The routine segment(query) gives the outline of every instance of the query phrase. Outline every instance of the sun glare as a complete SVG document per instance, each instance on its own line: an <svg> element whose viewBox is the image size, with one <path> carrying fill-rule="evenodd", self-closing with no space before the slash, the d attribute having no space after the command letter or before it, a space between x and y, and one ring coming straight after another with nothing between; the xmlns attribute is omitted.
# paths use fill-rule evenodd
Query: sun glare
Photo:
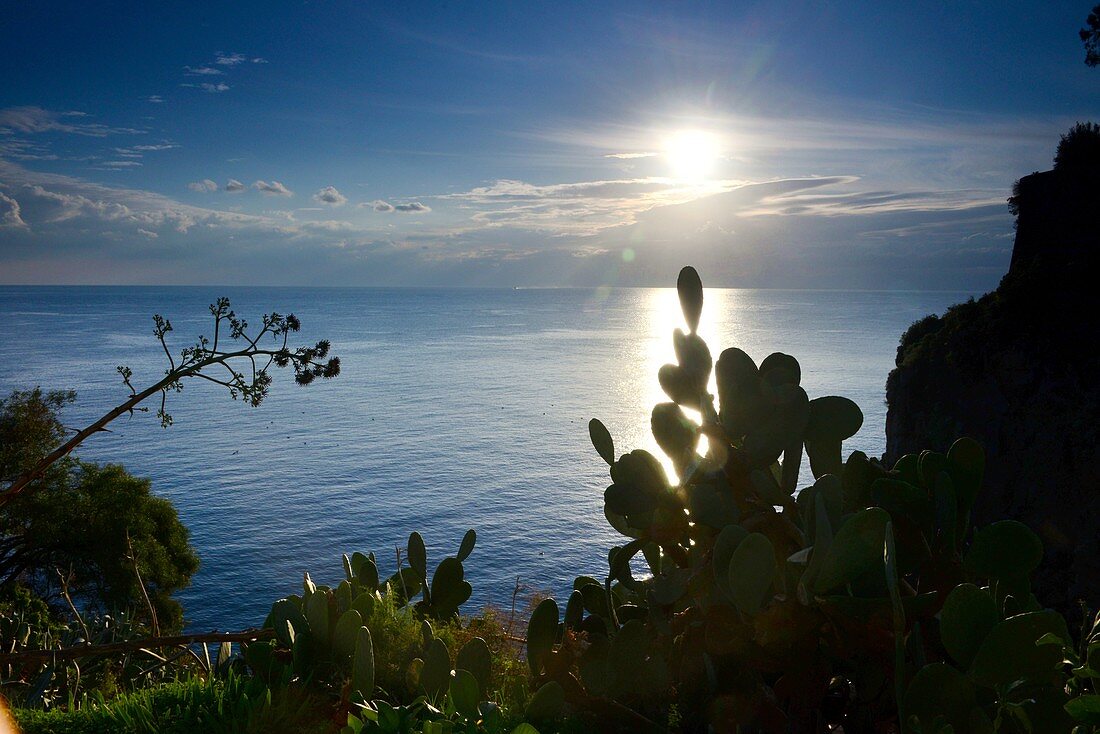
<svg viewBox="0 0 1100 734"><path fill-rule="evenodd" d="M665 142L664 149L666 157L676 178L693 181L704 180L712 173L721 154L719 139L713 134L697 130L685 130L672 134Z"/></svg>

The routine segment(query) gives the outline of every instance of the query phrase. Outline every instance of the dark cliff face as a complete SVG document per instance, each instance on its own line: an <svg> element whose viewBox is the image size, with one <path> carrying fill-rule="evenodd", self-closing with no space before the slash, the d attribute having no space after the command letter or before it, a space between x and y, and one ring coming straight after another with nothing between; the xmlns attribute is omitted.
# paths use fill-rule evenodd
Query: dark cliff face
<svg viewBox="0 0 1100 734"><path fill-rule="evenodd" d="M1048 555L1036 581L1036 593L1044 603L1067 611L1082 597L1095 609L1100 605L1100 284L1095 274L1100 246L1100 177L1092 173L1058 170L1030 175L1019 182L1013 202L1018 214L1017 232L1010 272L994 292L915 323L902 338L895 368L887 380L887 450L884 459L890 466L901 455L926 449L945 451L956 437L967 435L979 440L987 451L987 478L973 516L978 525L1008 517L1027 523L1043 537Z"/></svg>
<svg viewBox="0 0 1100 734"><path fill-rule="evenodd" d="M1035 173L1018 180L1011 202L1017 213L1017 232L1009 273L1015 275L1037 270L1063 271L1072 263L1084 263L1089 256L1100 256L1100 172L1093 169L1068 169Z"/></svg>

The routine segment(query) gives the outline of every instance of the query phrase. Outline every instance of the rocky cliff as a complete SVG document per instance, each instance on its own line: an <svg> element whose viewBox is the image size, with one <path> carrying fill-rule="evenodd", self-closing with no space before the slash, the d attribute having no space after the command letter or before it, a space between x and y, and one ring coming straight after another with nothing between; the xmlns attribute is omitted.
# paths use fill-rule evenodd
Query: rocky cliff
<svg viewBox="0 0 1100 734"><path fill-rule="evenodd" d="M1008 517L1027 523L1044 538L1048 553L1035 590L1043 603L1068 611L1082 598L1095 610L1100 604L1100 289L1095 271L1100 251L1100 165L1078 161L1020 179L1009 204L1017 216L1017 232L1010 269L996 291L915 323L902 337L895 368L887 379L887 450L884 459L890 466L900 455L924 449L945 451L956 437L967 435L980 440L987 452L986 487L974 511L977 525Z"/></svg>

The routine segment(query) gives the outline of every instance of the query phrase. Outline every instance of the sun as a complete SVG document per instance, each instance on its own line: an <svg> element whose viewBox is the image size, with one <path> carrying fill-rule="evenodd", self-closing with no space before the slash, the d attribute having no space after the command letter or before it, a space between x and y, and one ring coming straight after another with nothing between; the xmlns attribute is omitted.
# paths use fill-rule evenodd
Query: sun
<svg viewBox="0 0 1100 734"><path fill-rule="evenodd" d="M676 178L693 181L703 180L709 177L716 165L722 153L718 137L714 134L698 130L683 130L672 134L665 140L664 153Z"/></svg>

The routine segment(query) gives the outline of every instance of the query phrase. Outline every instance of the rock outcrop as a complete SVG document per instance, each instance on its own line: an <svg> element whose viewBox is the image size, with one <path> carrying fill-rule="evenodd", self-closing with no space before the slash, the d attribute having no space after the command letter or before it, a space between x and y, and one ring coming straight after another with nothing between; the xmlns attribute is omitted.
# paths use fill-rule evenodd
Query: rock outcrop
<svg viewBox="0 0 1100 734"><path fill-rule="evenodd" d="M1100 606L1100 342L1100 285L1094 272L1100 252L1100 167L1095 160L1068 166L1060 163L1053 170L1021 178L1009 203L1017 215L1017 231L1010 270L995 291L915 323L901 339L895 367L887 381L887 465L906 453L927 449L945 451L956 437L967 435L981 441L987 452L986 485L974 511L974 523L983 524L1008 517L1027 523L1043 537L1048 553L1036 582L1036 595L1046 604L1072 614L1079 598L1095 609Z"/></svg>

